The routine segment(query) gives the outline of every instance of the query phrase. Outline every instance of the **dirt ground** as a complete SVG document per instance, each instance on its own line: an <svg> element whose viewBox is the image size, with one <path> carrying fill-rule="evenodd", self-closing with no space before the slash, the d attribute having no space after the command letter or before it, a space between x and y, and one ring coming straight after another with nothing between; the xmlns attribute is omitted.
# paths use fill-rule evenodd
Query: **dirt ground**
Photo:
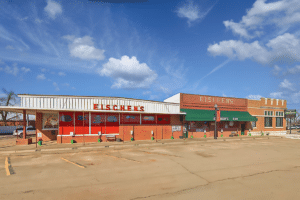
<svg viewBox="0 0 300 200"><path fill-rule="evenodd" d="M0 199L125 199L265 199L299 199L300 193L299 187L300 183L300 153L299 148L300 140L271 137L261 137L256 139L248 138L242 141L238 138L228 141L219 140L214 142L204 141L199 141L181 144L172 144L156 146L133 146L125 148L102 148L97 150L85 151L74 150L73 152L55 151L47 152L13 153L8 155L0 154ZM7 176L5 165L6 157L9 163L11 175ZM2 145L0 151L4 151L6 147Z"/></svg>

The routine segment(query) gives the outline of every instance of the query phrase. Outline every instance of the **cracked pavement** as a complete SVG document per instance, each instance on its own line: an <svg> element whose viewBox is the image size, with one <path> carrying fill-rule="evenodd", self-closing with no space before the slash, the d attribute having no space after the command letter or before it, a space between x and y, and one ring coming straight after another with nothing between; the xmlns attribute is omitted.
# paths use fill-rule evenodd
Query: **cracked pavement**
<svg viewBox="0 0 300 200"><path fill-rule="evenodd" d="M297 199L300 195L300 153L299 148L300 140L281 139L275 139L222 141L214 143L201 142L201 141L190 144L175 144L164 146L155 146L123 148L103 148L98 150L71 152L53 152L49 153L37 152L8 155L14 175L6 176L4 165L6 155L0 155L0 199L115 199L253 199ZM64 161L61 157L85 167L84 169Z"/></svg>

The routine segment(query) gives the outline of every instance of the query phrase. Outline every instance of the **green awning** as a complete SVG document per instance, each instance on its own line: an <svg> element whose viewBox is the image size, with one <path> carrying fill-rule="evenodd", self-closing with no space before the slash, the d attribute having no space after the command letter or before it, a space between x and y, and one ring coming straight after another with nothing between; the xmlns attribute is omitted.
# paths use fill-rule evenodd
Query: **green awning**
<svg viewBox="0 0 300 200"><path fill-rule="evenodd" d="M185 120L188 121L214 121L215 115L215 111L213 110L206 110L186 109L181 109L181 112L185 112L186 113ZM247 112L237 111L221 111L220 116L221 114L221 121L257 121L257 118L252 116Z"/></svg>

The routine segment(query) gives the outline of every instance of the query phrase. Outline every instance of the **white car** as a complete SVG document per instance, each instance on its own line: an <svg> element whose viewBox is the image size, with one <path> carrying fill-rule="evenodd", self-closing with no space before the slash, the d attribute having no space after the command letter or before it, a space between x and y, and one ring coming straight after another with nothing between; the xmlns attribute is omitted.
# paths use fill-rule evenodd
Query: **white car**
<svg viewBox="0 0 300 200"><path fill-rule="evenodd" d="M36 131L35 127L29 126L27 127L26 128L26 135L33 135L37 132ZM17 128L14 132L13 130L13 135L18 135L21 139L23 136L23 127L19 127L21 128Z"/></svg>

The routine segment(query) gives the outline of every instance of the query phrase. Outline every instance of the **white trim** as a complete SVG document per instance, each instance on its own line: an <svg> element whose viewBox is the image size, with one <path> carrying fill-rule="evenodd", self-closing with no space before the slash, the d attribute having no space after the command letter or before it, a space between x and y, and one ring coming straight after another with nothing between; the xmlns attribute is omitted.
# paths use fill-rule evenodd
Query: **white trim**
<svg viewBox="0 0 300 200"><path fill-rule="evenodd" d="M42 130L59 130L59 128L55 128L43 129L42 127Z"/></svg>
<svg viewBox="0 0 300 200"><path fill-rule="evenodd" d="M283 127L275 127L278 128L285 128Z"/></svg>
<svg viewBox="0 0 300 200"><path fill-rule="evenodd" d="M23 111L23 110L32 111L43 112L41 111L50 112L48 111L57 112L93 112L114 113L118 113L135 114L167 114L174 115L183 114L187 114L183 112L170 113L168 112L155 112L137 111L122 111L104 110L91 110L73 109L54 109L36 108L21 107L9 106L0 106L0 109L5 111L14 112L18 112L18 110L21 114Z"/></svg>
<svg viewBox="0 0 300 200"><path fill-rule="evenodd" d="M69 137L84 136L100 136L97 134L76 134L78 135L74 134L76 135L71 136L73 135L58 135L56 136ZM101 134L101 136L110 135L120 135L118 134Z"/></svg>
<svg viewBox="0 0 300 200"><path fill-rule="evenodd" d="M89 112L89 134L91 134L91 112Z"/></svg>
<svg viewBox="0 0 300 200"><path fill-rule="evenodd" d="M272 129L274 127L263 127L267 129Z"/></svg>

